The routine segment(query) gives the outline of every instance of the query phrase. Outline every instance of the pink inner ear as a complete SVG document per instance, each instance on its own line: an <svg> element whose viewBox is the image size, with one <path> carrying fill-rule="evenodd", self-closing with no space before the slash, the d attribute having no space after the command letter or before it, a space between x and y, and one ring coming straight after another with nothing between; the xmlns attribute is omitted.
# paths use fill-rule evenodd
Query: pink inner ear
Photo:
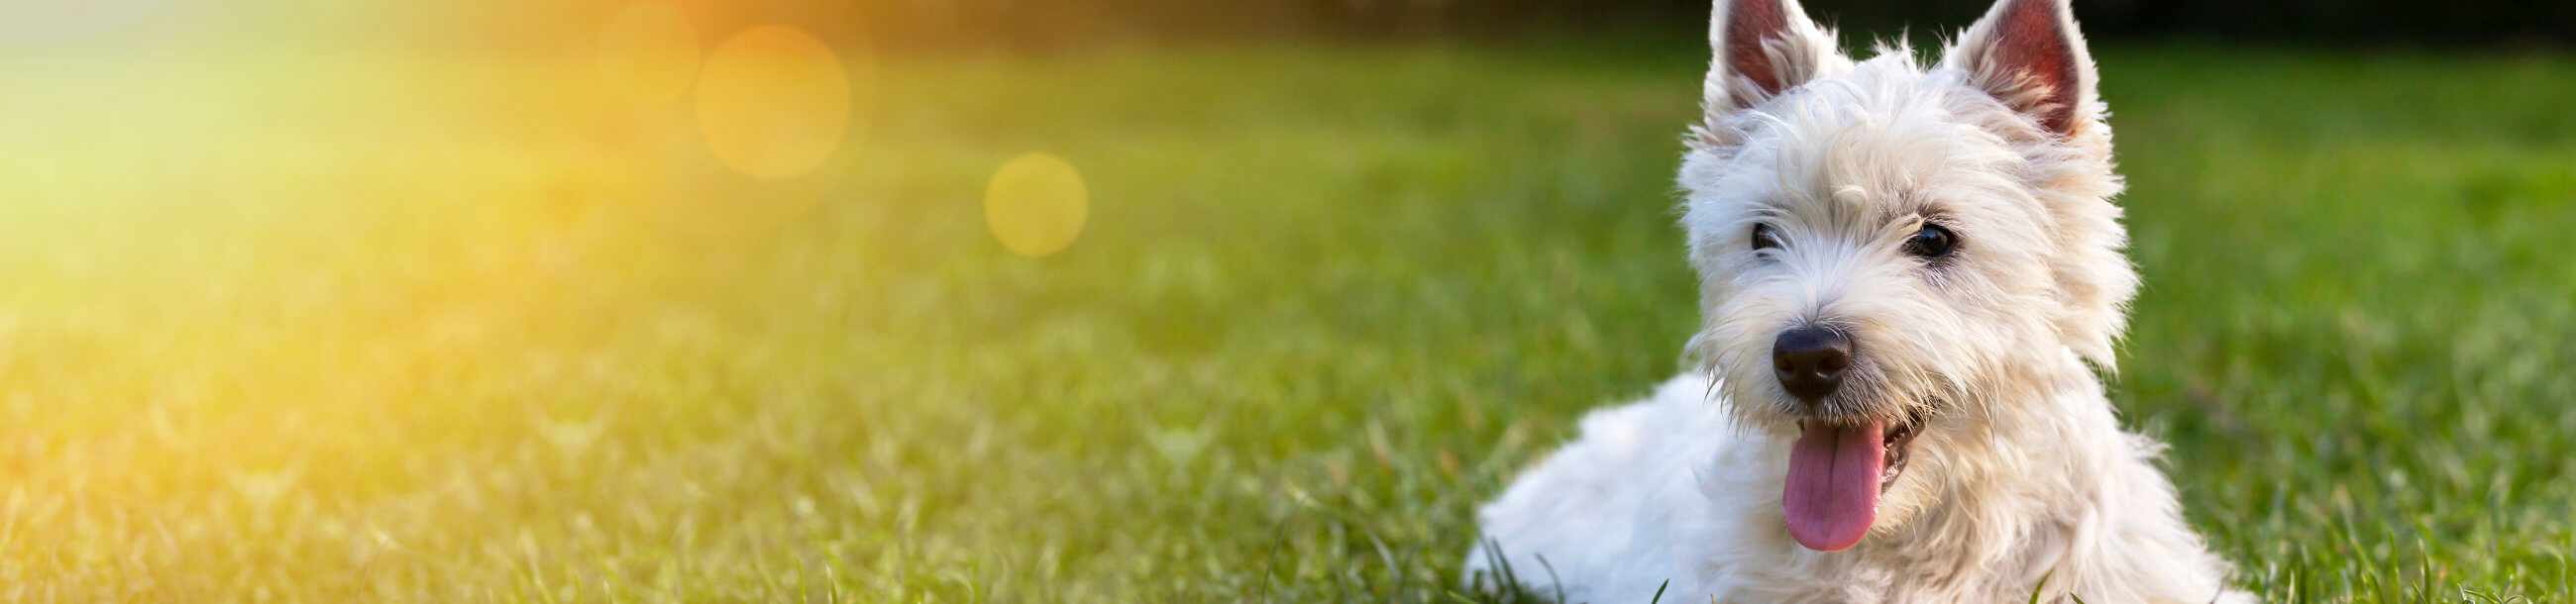
<svg viewBox="0 0 2576 604"><path fill-rule="evenodd" d="M2053 0L2013 0L1993 34L1993 45L1988 59L2000 74L2026 73L2026 82L2048 87L2035 108L2040 122L2047 130L2062 134L2070 133L2076 109L2079 78L2077 62L2069 32L2064 28L2060 2Z"/></svg>
<svg viewBox="0 0 2576 604"><path fill-rule="evenodd" d="M1782 38L1788 22L1784 7L1776 0L1735 0L1727 3L1728 11L1724 33L1726 64L1730 72L1749 79L1766 93L1776 94L1787 88L1764 47L1767 41Z"/></svg>

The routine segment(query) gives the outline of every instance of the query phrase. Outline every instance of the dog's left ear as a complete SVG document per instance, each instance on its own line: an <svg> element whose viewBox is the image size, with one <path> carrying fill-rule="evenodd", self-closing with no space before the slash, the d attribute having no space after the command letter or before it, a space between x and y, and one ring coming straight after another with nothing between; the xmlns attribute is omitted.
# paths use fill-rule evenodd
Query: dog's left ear
<svg viewBox="0 0 2576 604"><path fill-rule="evenodd" d="M2000 0L1981 20L1964 32L1944 57L1943 64L1967 72L1973 84L2031 119L2043 130L2062 137L2074 137L2099 117L2096 92L2097 72L2066 0Z"/></svg>
<svg viewBox="0 0 2576 604"><path fill-rule="evenodd" d="M1704 82L1703 123L1693 129L1698 148L1714 148L1732 144L1728 122L1738 113L1754 107L1834 70L1846 69L1848 63L1835 48L1835 34L1811 21L1797 0L1713 0L1709 38L1713 53L1712 64Z"/></svg>

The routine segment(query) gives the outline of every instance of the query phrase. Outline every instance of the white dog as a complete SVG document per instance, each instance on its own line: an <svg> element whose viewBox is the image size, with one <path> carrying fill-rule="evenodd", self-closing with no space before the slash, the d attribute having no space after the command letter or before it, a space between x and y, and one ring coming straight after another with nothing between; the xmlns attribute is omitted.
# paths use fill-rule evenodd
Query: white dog
<svg viewBox="0 0 2576 604"><path fill-rule="evenodd" d="M2065 0L2003 0L1929 68L1899 48L1856 63L1791 0L1719 0L1710 34L1717 57L1705 84L1705 125L1694 130L1681 170L1690 261L1700 274L1704 324L1690 351L1701 367L1663 385L1650 399L1587 416L1580 439L1527 473L1479 514L1484 535L1467 564L1470 583L1517 582L1538 595L1598 602L1895 602L2251 602L2225 585L2229 569L2183 521L2172 486L2154 465L2162 444L2122 430L2094 371L2110 369L2137 278L2125 257L2109 142L2093 64Z"/></svg>

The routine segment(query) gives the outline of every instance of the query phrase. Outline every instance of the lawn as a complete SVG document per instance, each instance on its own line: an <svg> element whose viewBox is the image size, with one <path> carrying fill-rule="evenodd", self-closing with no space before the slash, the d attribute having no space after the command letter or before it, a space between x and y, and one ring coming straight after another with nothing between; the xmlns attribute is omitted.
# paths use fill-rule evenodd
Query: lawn
<svg viewBox="0 0 2576 604"><path fill-rule="evenodd" d="M709 154L684 104L623 101L582 53L233 52L0 60L0 267L0 599L15 601L1449 600L1476 504L1559 441L1586 408L1636 395L1675 371L1696 310L1671 206L1680 127L1692 119L1702 51L1683 39L1518 47L1285 45L1097 52L1057 58L851 56L859 81L850 137L820 170L783 181L743 177ZM2144 290L2113 390L2129 426L2163 437L2190 517L2242 571L2238 583L2283 601L2477 601L2564 598L2576 580L2576 328L2576 58L2514 55L2364 54L2109 45L2101 53ZM1088 184L1088 225L1064 251L1034 259L1011 252L987 229L983 192L996 167L1031 151L1060 156Z"/></svg>

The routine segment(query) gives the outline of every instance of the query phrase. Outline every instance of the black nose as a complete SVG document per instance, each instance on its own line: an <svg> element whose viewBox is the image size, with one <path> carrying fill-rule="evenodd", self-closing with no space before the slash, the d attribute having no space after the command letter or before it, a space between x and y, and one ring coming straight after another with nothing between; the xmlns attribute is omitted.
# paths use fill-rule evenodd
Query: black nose
<svg viewBox="0 0 2576 604"><path fill-rule="evenodd" d="M1774 355L1775 373L1782 387L1793 396L1809 403L1815 403L1834 393L1851 361L1851 345L1849 339L1837 330L1820 326L1804 326L1785 331L1775 340Z"/></svg>

